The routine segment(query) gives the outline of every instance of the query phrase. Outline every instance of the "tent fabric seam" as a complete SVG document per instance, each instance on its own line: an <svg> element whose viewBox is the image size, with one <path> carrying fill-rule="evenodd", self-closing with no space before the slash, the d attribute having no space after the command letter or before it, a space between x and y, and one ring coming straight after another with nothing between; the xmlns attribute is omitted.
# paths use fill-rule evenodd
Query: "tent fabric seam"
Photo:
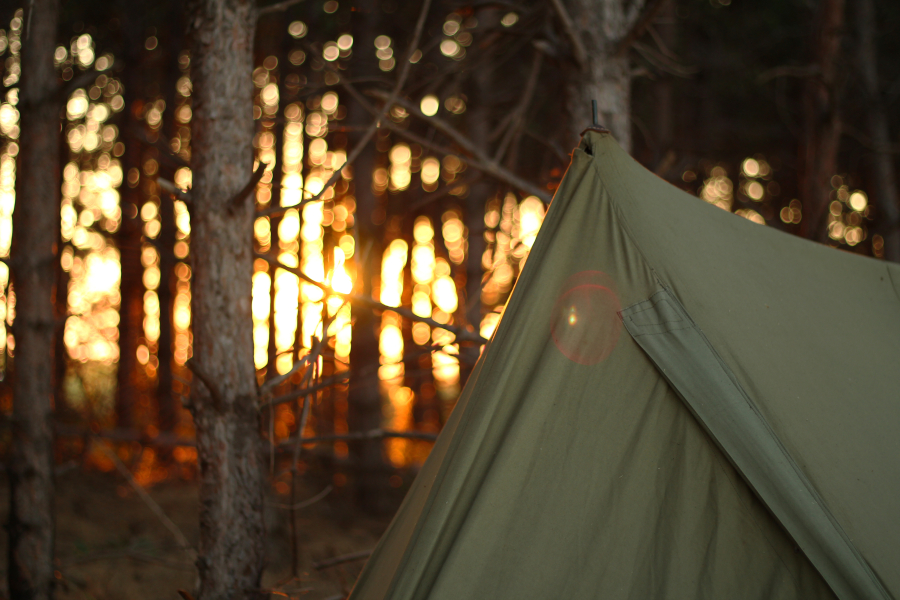
<svg viewBox="0 0 900 600"><path fill-rule="evenodd" d="M642 337L659 336L676 331L691 329L696 332L702 344L707 348L718 367L747 406L755 415L789 467L795 480L802 484L813 501L819 506L822 513L854 557L865 575L882 598L891 598L865 560L835 518L815 488L783 445L781 441L740 384L729 367L684 307L680 305L670 289L666 288L653 294L650 298L627 307L621 312L626 328L634 338ZM633 315L652 310L661 302L668 302L667 298L655 301L653 299L663 295L668 296L678 305L681 311L692 324L688 327L666 328L662 331L633 332L633 328L648 327L643 325L629 324ZM738 461L734 459L715 434L690 400L691 394L672 381L667 370L661 367L656 356L648 351L644 344L640 344L653 363L712 437L723 452L735 466L743 479L758 498L781 524L785 531L794 538L789 528L780 519ZM820 571L829 583L831 578ZM642 309L637 310L640 305L649 305ZM810 559L813 565L819 570L819 566ZM840 595L836 588L835 593Z"/></svg>
<svg viewBox="0 0 900 600"><path fill-rule="evenodd" d="M859 551L828 508L817 491L793 458L787 451L783 444L755 404L737 380L730 368L687 311L679 302L669 286L660 277L652 262L648 259L632 230L630 225L621 208L618 201L606 188L603 175L600 171L598 162L599 157L593 150L590 136L585 140L587 146L591 148L592 152L583 152L589 159L599 184L606 195L630 241L656 277L664 292L673 298L689 321L691 325L675 328L667 328L667 331L694 329L699 335L715 358L719 366L753 412L761 421L791 466L792 470L822 509L824 513L840 537L855 556L867 577L884 599L892 597L887 592ZM774 517L774 512L767 501L759 494L756 487L747 477L742 469L723 447L723 452L736 467L741 476L763 504ZM662 334L664 332L650 331L636 334L626 326L633 338ZM670 384L693 412L694 410L687 398L674 384ZM657 368L668 379L666 373L651 355L651 360ZM639 302L621 311L620 315L643 303ZM619 169L613 164L616 174L627 180ZM795 537L782 522L783 529L793 538ZM650 310L656 307L649 307L643 310ZM656 324L665 327L665 323ZM626 193L630 194L630 190L626 189ZM650 302L649 298L642 302ZM698 421L703 422L698 415ZM659 293L657 291L651 298Z"/></svg>

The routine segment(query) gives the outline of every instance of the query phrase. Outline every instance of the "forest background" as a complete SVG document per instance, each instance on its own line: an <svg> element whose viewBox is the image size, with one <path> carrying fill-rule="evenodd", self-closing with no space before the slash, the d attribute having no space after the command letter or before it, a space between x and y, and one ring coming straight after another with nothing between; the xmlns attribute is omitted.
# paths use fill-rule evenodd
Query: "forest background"
<svg viewBox="0 0 900 600"><path fill-rule="evenodd" d="M0 4L0 135L0 444L9 499L3 596L13 598L343 598L427 454L502 312L582 130L594 124L608 129L639 162L674 185L753 222L876 259L900 261L900 210L897 187L900 5L872 0L595 0L469 1L328 0L151 2L147 0L34 0ZM834 331L834 344L853 331Z"/></svg>

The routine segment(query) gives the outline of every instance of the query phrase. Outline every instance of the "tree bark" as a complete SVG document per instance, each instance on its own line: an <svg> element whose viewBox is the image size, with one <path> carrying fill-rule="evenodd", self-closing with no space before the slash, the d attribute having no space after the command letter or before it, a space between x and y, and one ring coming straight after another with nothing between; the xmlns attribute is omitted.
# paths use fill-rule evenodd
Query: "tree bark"
<svg viewBox="0 0 900 600"><path fill-rule="evenodd" d="M372 185L372 178L376 165L376 151L373 140L362 152L352 166L356 208L355 222L360 246L356 249L357 265L356 293L369 297L374 291L374 280L380 273L383 248L380 228L371 220L378 204ZM354 492L357 504L367 512L377 513L385 511L387 491L383 450L383 442L379 440L366 440L348 444L356 469ZM379 368L378 321L369 307L354 306L350 365L352 380L361 381ZM379 33L379 11L378 2L371 0L357 2L354 22L354 78L380 75L374 49L374 39ZM377 383L349 385L347 422L350 431L363 431L381 427L383 418L380 393ZM349 125L365 128L371 123L371 116L357 103L352 103L348 111ZM350 149L360 142L362 132L350 134ZM365 263L361 262L367 247L369 251Z"/></svg>
<svg viewBox="0 0 900 600"><path fill-rule="evenodd" d="M497 193L496 181L484 178L471 185L466 201L465 222L468 231L466 265L465 310L466 320L477 333L480 329L483 309L481 299L483 270L482 261L486 246L484 237L485 225L485 207L492 194ZM494 150L490 137L495 126L492 109L497 90L493 61L488 60L473 72L474 96L471 109L468 113L468 127L471 141L487 156L494 156ZM466 357L466 361L460 361L460 386L465 385L480 349L476 347L460 347L460 354ZM480 28L498 27L501 15L496 7L487 7L477 13ZM496 40L486 51L492 54L497 45Z"/></svg>
<svg viewBox="0 0 900 600"><path fill-rule="evenodd" d="M236 205L232 198L251 180L254 135L252 73L256 8L253 0L194 0L190 17L194 38L192 58L195 100L192 128L192 245L193 269L194 357L190 363L198 385L192 386L192 411L196 427L200 470L200 600L264 598L260 588L264 555L263 495L265 486L253 352L251 301L254 206L249 196Z"/></svg>
<svg viewBox="0 0 900 600"><path fill-rule="evenodd" d="M119 359L117 369L117 388L115 400L115 419L118 427L127 428L133 426L135 401L137 395L136 374L138 367L137 350L143 336L143 268L141 262L142 223L139 214L143 199L140 181L130 181L129 173L140 173L142 149L133 132L144 131L140 102L145 65L142 59L143 33L140 15L144 5L130 0L119 0L119 11L123 18L123 45L126 50L125 62L131 67L124 70L122 78L124 106L119 124L125 139L125 152L122 158L125 181L120 189L121 197L122 222L114 237L120 257Z"/></svg>
<svg viewBox="0 0 900 600"><path fill-rule="evenodd" d="M812 57L817 75L807 78L803 99L803 137L800 149L798 186L801 200L807 215L801 225L801 234L810 239L827 240L827 232L825 218L831 198L831 177L836 174L840 135L840 120L838 101L841 80L837 66L843 38L844 12L844 0L820 0L812 37Z"/></svg>
<svg viewBox="0 0 900 600"><path fill-rule="evenodd" d="M9 526L9 590L12 599L51 599L53 592L53 479L52 414L54 334L55 327L54 302L55 265L59 226L60 166L59 146L60 124L57 97L57 77L53 63L59 12L58 0L37 0L29 5L30 13L26 17L27 28L23 33L21 102L20 171L15 223L14 275L17 295L16 347L13 417L14 432L9 471L11 494Z"/></svg>
<svg viewBox="0 0 900 600"><path fill-rule="evenodd" d="M884 257L889 261L900 262L900 208L893 159L890 151L889 124L880 92L877 62L878 58L875 41L877 29L874 0L860 0L857 6L858 56L860 71L869 100L869 107L867 112L869 132L875 147L873 200L879 214L884 241Z"/></svg>
<svg viewBox="0 0 900 600"><path fill-rule="evenodd" d="M581 132L592 123L591 100L598 101L598 121L610 131L626 152L631 152L631 76L628 55L617 51L618 43L625 38L639 16L644 0L569 0L566 4L571 20L570 36L580 40L586 55L579 61L579 51L574 50L575 64L567 70L566 93L569 130L567 147L577 145Z"/></svg>
<svg viewBox="0 0 900 600"><path fill-rule="evenodd" d="M173 318L175 291L175 269L177 262L174 252L177 228L173 200L166 195L160 194L160 219L161 227L158 239L160 278L158 293L160 312L160 332L157 351L158 360L156 397L157 401L159 430L171 433L178 424L179 402L173 392L174 323ZM175 117L177 81L180 75L178 60L183 44L181 10L173 6L169 11L172 27L166 39L166 51L160 63L164 71L164 97L166 104L165 118L160 130L161 139L167 143L177 136L178 124Z"/></svg>

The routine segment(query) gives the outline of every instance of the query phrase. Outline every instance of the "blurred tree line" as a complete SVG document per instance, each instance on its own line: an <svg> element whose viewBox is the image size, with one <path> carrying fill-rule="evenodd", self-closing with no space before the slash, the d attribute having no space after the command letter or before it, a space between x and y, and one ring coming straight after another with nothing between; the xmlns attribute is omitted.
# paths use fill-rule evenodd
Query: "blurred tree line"
<svg viewBox="0 0 900 600"><path fill-rule="evenodd" d="M743 3L726 0L554 0L519 2L357 0L148 2L34 0L28 3L4 2L0 14L4 94L0 115L4 149L0 170L0 249L3 259L5 453L11 489L8 593L15 598L49 598L53 589L53 470L66 459L118 469L128 475L149 455L158 480L174 473L199 478L201 494L197 598L263 598L263 498L272 484L298 506L296 477L316 470L366 512L389 512L434 438L495 324L581 132L588 126L607 128L647 169L704 200L760 224L876 258L900 261L900 219L895 176L900 66L895 60L900 9L891 2L814 0ZM113 270L97 271L91 302L79 277L108 258ZM290 510L296 576L297 516Z"/></svg>

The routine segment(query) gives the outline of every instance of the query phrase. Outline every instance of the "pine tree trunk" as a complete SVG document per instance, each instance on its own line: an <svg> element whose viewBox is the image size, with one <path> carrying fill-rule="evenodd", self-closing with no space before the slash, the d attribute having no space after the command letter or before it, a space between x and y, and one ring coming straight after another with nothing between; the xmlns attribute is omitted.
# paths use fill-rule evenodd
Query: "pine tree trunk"
<svg viewBox="0 0 900 600"><path fill-rule="evenodd" d="M350 431L367 431L381 427L383 419L379 387L374 377L379 366L378 320L368 307L354 305L352 309L354 317L350 357L351 381L349 388L347 422ZM380 229L371 219L378 203L372 187L372 176L376 166L376 149L372 140L353 164L353 180L357 207L355 219L360 245L356 250L357 261L362 260L365 249L369 248L366 263L357 262L358 269L355 293L372 296L374 279L380 274L381 260L383 249ZM382 441L374 440L351 442L350 451L355 463L356 472L354 493L359 506L370 513L383 512L386 506L387 481ZM355 52L353 77L360 78L380 75L374 51L374 39L379 33L379 7L377 2L369 0L357 3L353 29ZM367 127L373 118L356 102L349 106L348 120L352 126ZM357 144L362 136L362 132L350 135L350 148Z"/></svg>
<svg viewBox="0 0 900 600"><path fill-rule="evenodd" d="M875 44L876 32L876 20L874 0L860 0L857 6L858 50L859 67L869 99L869 108L867 112L869 132L875 147L873 170L875 175L874 180L873 200L878 211L884 234L884 256L888 260L900 263L900 208L893 158L889 151L890 143L890 129L879 87L877 60L878 56Z"/></svg>
<svg viewBox="0 0 900 600"><path fill-rule="evenodd" d="M253 0L197 0L190 16L194 39L192 69L195 105L192 126L192 223L194 354L191 364L197 384L192 387L192 410L196 427L200 469L200 600L264 598L259 590L264 556L263 495L265 486L253 352L251 301L254 205L249 197L236 206L232 199L250 180L253 160L252 71L256 9Z"/></svg>
<svg viewBox="0 0 900 600"><path fill-rule="evenodd" d="M800 196L806 214L801 225L801 233L806 237L823 241L827 239L826 216L831 197L831 177L837 173L837 159L840 137L840 119L838 107L839 87L841 80L837 65L840 54L843 36L844 14L844 0L821 0L818 10L812 38L812 58L816 73L807 79L804 92L803 105L804 130L800 151L798 184Z"/></svg>
<svg viewBox="0 0 900 600"><path fill-rule="evenodd" d="M138 367L137 350L143 335L143 303L144 287L142 279L141 249L142 225L139 213L143 200L140 181L131 179L130 174L141 172L141 145L131 132L144 130L139 106L143 76L142 51L143 29L136 5L128 0L119 0L118 8L123 17L123 34L126 51L125 62L132 66L124 70L122 78L124 106L118 125L125 135L125 153L122 158L125 181L120 188L121 198L122 222L114 237L120 257L119 359L117 369L117 388L115 400L115 417L118 428L130 428L134 422L134 410L137 393L135 382Z"/></svg>
<svg viewBox="0 0 900 600"><path fill-rule="evenodd" d="M9 526L9 589L11 598L40 600L52 597L53 567L53 441L51 420L54 364L54 294L56 250L60 221L59 217L60 175L59 137L60 133L59 106L56 98L57 78L53 63L58 19L58 0L34 0L26 17L27 28L22 37L21 136L20 174L15 214L14 276L17 295L16 346L13 419L14 433L9 472L11 496Z"/></svg>
<svg viewBox="0 0 900 600"><path fill-rule="evenodd" d="M160 194L160 219L161 227L158 240L160 279L158 294L160 310L160 331L157 354L159 362L157 373L157 388L158 426L161 431L172 432L178 424L179 402L173 391L174 322L175 270L177 262L174 252L177 228L173 200L166 194ZM184 41L179 33L183 30L180 8L172 6L169 12L173 31L167 36L165 56L161 63L164 73L164 96L166 104L165 119L160 131L161 139L167 143L177 136L178 124L175 117L177 80L181 74L177 62ZM170 452L160 450L160 456L168 457Z"/></svg>
<svg viewBox="0 0 900 600"><path fill-rule="evenodd" d="M581 133L592 121L591 100L598 101L598 121L610 131L626 152L631 152L631 73L627 54L617 52L617 45L628 33L638 16L644 0L568 0L567 5L574 33L583 45L585 55L581 62L575 49L575 66L569 69L566 85L569 129L567 147L577 144Z"/></svg>

